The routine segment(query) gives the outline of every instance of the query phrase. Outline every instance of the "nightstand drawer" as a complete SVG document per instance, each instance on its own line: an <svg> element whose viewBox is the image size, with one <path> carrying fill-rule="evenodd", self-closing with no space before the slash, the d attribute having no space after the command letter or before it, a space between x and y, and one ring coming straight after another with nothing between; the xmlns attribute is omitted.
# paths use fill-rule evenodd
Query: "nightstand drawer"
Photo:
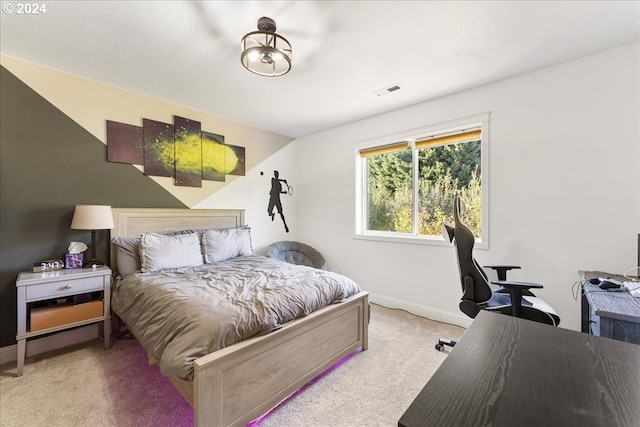
<svg viewBox="0 0 640 427"><path fill-rule="evenodd" d="M31 285L26 288L26 297L27 301L40 300L78 294L98 290L102 290L104 286L103 280L104 276L96 276L87 278L75 279L39 284L35 285Z"/></svg>

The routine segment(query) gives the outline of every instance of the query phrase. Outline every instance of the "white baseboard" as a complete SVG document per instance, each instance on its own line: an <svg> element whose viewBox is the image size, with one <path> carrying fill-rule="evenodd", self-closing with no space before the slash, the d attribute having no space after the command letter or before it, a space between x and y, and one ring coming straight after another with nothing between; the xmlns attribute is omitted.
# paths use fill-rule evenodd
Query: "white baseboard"
<svg viewBox="0 0 640 427"><path fill-rule="evenodd" d="M413 314L433 320L458 326L465 328L468 328L472 324L472 319L455 313L446 312L426 306L411 303L382 295L374 294L369 294L369 301L372 303L377 304L385 307L401 309Z"/></svg>
<svg viewBox="0 0 640 427"><path fill-rule="evenodd" d="M63 331L42 338L34 339L27 341L26 350L26 357L37 355L50 351L98 338L99 334L98 324L93 324L71 330ZM4 364L10 362L17 360L17 344L0 348L0 364Z"/></svg>

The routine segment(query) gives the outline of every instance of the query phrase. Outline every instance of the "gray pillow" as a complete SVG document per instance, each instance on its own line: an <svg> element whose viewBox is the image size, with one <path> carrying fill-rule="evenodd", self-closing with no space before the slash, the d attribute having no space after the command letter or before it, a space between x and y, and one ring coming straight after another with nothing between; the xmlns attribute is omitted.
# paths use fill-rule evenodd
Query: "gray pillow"
<svg viewBox="0 0 640 427"><path fill-rule="evenodd" d="M196 233L177 235L168 235L153 233L144 233L141 238L140 245L141 271L146 272L153 272L167 269L198 266L203 264L203 259L199 235Z"/></svg>
<svg viewBox="0 0 640 427"><path fill-rule="evenodd" d="M111 242L116 246L116 257L118 273L123 278L130 274L140 270L141 268L141 264L139 252L140 242L140 238L114 237Z"/></svg>
<svg viewBox="0 0 640 427"><path fill-rule="evenodd" d="M202 235L202 244L204 259L206 264L223 261L229 259L240 256L248 256L253 254L250 232L250 227L244 226L242 227L223 229L210 229L205 231Z"/></svg>

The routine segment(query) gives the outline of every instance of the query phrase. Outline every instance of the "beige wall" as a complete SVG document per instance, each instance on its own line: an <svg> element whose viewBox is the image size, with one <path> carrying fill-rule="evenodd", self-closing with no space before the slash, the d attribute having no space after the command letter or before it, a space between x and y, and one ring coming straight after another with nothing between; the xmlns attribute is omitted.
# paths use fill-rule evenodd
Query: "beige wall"
<svg viewBox="0 0 640 427"><path fill-rule="evenodd" d="M172 124L175 115L200 121L203 130L223 135L227 144L246 147L246 170L250 171L255 168L263 161L289 144L292 138L265 131L223 118L86 79L3 55L0 58L1 64L55 106L101 141L106 144L106 120L122 122L142 127L142 119L146 118ZM244 178L227 176L227 183L203 181L203 188L196 188L173 186L173 178L149 177L189 207L197 206L230 183Z"/></svg>

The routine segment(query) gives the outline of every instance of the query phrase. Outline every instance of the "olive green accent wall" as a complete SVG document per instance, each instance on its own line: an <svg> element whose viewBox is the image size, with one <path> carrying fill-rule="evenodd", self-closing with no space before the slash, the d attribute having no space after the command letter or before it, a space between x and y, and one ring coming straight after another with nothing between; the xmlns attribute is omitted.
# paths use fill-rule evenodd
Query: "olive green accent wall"
<svg viewBox="0 0 640 427"><path fill-rule="evenodd" d="M14 344L16 332L16 295L15 280L19 272L30 270L34 262L46 259L62 259L70 241L90 242L90 232L69 229L75 204L103 204L121 207L150 207L185 208L185 205L133 166L106 162L106 145L30 88L5 68L1 66L0 83L0 347ZM108 232L98 231L97 258L108 262Z"/></svg>

